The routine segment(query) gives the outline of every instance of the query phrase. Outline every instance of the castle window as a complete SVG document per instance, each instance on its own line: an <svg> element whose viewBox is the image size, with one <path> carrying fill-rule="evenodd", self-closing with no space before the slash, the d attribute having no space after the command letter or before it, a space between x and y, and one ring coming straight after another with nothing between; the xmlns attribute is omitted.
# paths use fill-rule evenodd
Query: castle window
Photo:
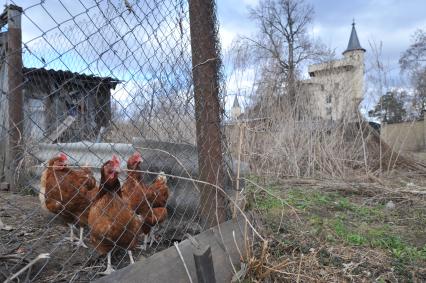
<svg viewBox="0 0 426 283"><path fill-rule="evenodd" d="M332 96L331 95L327 95L326 98L326 103L331 103L332 101Z"/></svg>
<svg viewBox="0 0 426 283"><path fill-rule="evenodd" d="M321 85L320 87L321 91L324 91L325 89L324 85Z"/></svg>
<svg viewBox="0 0 426 283"><path fill-rule="evenodd" d="M331 115L332 113L332 108L330 107L326 107L326 115Z"/></svg>

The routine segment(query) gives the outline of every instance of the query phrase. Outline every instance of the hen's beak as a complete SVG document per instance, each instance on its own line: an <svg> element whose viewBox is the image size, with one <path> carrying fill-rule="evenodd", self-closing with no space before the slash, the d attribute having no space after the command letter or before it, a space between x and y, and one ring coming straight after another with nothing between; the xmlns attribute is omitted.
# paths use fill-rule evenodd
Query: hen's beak
<svg viewBox="0 0 426 283"><path fill-rule="evenodd" d="M62 161L59 161L55 163L56 167L59 169L60 169L66 166L66 163Z"/></svg>
<svg viewBox="0 0 426 283"><path fill-rule="evenodd" d="M113 169L114 172L116 173L120 173L121 171L120 167L119 166L115 166Z"/></svg>

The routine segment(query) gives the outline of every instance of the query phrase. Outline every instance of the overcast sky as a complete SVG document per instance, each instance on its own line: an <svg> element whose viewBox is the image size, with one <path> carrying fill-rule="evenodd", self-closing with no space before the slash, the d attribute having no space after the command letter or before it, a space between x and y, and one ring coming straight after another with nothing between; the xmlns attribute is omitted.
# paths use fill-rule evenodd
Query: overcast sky
<svg viewBox="0 0 426 283"><path fill-rule="evenodd" d="M313 5L315 12L314 19L309 31L311 35L320 40L330 48L335 50L338 55L346 48L350 33L352 19L356 20L356 26L361 44L367 51L367 56L371 53L369 43L374 40L378 42L383 41L384 58L389 61L391 66L394 70L398 69L398 60L402 52L409 46L411 35L419 28L426 29L426 0L353 0L349 1L327 0L304 0ZM248 16L248 7L255 7L260 0L217 0L221 40L224 51L228 48L233 39L240 35L248 36L256 31L256 25ZM56 9L50 9L54 15L64 14L64 18L70 17L56 0L47 0L45 6L49 8L59 7ZM32 9L28 12L38 24L48 24L50 18L41 10L38 18L38 9ZM72 0L61 0L65 5L71 8L73 14L78 13L82 8L81 2ZM24 40L34 37L38 29L25 21ZM6 2L13 2L26 8L40 2L40 0L15 0ZM146 3L141 0L131 0L139 5ZM114 0L114 2L122 4L122 0Z"/></svg>
<svg viewBox="0 0 426 283"><path fill-rule="evenodd" d="M349 39L352 20L356 20L356 27L361 45L367 50L366 61L371 54L370 42L383 42L383 58L391 70L392 77L398 86L407 87L399 81L400 76L398 60L402 52L409 47L411 37L418 28L426 29L426 0L352 0L348 1L326 0L304 0L313 5L315 12L309 32L315 39L320 41L336 52L339 57L346 47ZM145 30L150 24L144 23L138 27L142 30L133 30L133 34L138 34L137 39L126 38L123 42L126 46L121 46L116 45L114 50L108 50L115 53L109 55L103 52L102 61L98 58L103 46L97 47L102 42L93 36L90 41L90 47L85 44L80 44L59 57L54 56L53 48L42 41L38 48L37 41L32 42L33 52L38 51L39 58L26 53L25 61L26 65L32 58L36 67L43 66L44 62L40 61L41 56L48 61L47 68L66 69L82 72L90 72L96 66L95 73L104 74L126 80L134 79L136 73L146 75L146 70L137 65L139 61L150 56L144 53L137 61L133 56L127 56L127 49L129 45L135 46L136 41L151 36L154 32ZM66 34L72 42L81 42L83 33L75 28L77 22L85 32L102 24L102 15L93 0L88 1L62 0L61 4L56 0L46 0L42 6L39 0L15 0L8 3L13 2L25 8L31 7L23 18L23 37L25 42L41 35L43 31L49 31L45 38L54 38ZM219 27L222 46L222 50L227 50L233 40L239 36L250 36L256 32L256 24L248 17L248 7L255 7L260 0L217 0ZM232 103L234 93L239 93L236 89L251 88L253 80L245 77L240 80L230 77L227 84L228 94L232 95L227 98L227 109ZM128 0L148 11L152 0ZM66 49L70 47L65 40L58 42L59 38L53 41L56 49ZM121 27L123 34L128 34L125 29L129 27L123 22L110 22L110 27ZM130 14L124 18L130 26L138 26L137 19ZM117 67L112 74L104 71L110 71L113 59L118 60ZM125 9L123 0L112 0L119 9ZM152 29L158 29L161 23L151 20L155 24ZM82 3L91 7L87 15ZM167 0L156 5L169 7ZM75 21L69 21L70 14L77 15ZM180 41L179 36L173 37L167 36L173 41ZM102 66L102 62L108 57L108 66ZM174 17L168 17L166 22L174 22ZM189 37L189 27L185 25L184 29ZM172 25L169 29L175 29L175 34L180 32ZM64 23L58 31L57 23ZM109 2L105 0L100 3L105 6ZM115 35L108 32L107 37ZM94 25L90 25L90 21L94 21ZM67 32L66 28L74 28ZM49 61L49 54L53 61ZM142 16L139 20L147 18Z"/></svg>
<svg viewBox="0 0 426 283"><path fill-rule="evenodd" d="M346 48L350 34L352 19L356 20L356 27L361 45L370 52L369 41L383 42L383 56L394 70L394 74L398 74L398 60L402 52L409 46L411 35L419 28L426 29L426 0L354 0L348 1L326 0L307 0L306 2L313 5L315 12L313 24L310 29L310 33L332 49L336 50L336 54L340 55ZM241 35L251 35L256 29L255 23L248 16L247 7L254 7L260 0L217 0L221 39L224 47L228 47L234 37Z"/></svg>

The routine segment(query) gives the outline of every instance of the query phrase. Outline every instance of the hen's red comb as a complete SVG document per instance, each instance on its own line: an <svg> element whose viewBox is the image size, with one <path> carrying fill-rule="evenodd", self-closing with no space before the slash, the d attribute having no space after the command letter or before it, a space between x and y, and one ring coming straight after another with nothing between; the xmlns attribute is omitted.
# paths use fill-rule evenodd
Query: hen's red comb
<svg viewBox="0 0 426 283"><path fill-rule="evenodd" d="M67 156L62 152L58 154L60 155L59 156L60 160L64 161L67 160Z"/></svg>
<svg viewBox="0 0 426 283"><path fill-rule="evenodd" d="M142 157L140 153L139 152L135 152L132 156L134 158L138 160L142 161Z"/></svg>

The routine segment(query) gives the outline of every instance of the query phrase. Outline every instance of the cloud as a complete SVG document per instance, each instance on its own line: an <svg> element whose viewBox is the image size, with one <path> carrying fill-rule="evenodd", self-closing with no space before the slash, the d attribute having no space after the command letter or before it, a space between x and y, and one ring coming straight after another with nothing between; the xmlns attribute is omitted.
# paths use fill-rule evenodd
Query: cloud
<svg viewBox="0 0 426 283"><path fill-rule="evenodd" d="M254 6L258 4L260 0L242 0L243 4L244 4L248 6Z"/></svg>
<svg viewBox="0 0 426 283"><path fill-rule="evenodd" d="M224 0L220 0L217 2L219 25L219 29L220 37L223 49L229 48L230 44L233 40L239 36L248 36L252 34L256 31L256 25L253 20L249 16L248 7L252 7L259 1L255 0L238 0L232 1Z"/></svg>
<svg viewBox="0 0 426 283"><path fill-rule="evenodd" d="M367 49L367 55L370 51L369 41L383 42L383 58L390 63L392 69L399 69L398 60L402 52L409 46L411 36L417 28L426 28L426 21L424 17L424 12L426 9L426 2L422 0L405 1L387 0L361 1L363 0L345 1L337 1L325 0L319 1L309 0L314 5L315 13L314 27L320 26L320 28L315 30L316 36L322 38L325 43L331 47L343 51L346 46L349 37L350 27L353 17L357 24L356 26L361 44ZM393 72L396 75L400 72Z"/></svg>
<svg viewBox="0 0 426 283"><path fill-rule="evenodd" d="M383 57L390 65L394 77L399 76L399 68L398 61L401 53L409 47L412 34L419 28L426 29L426 19L423 14L426 9L426 1L422 0L403 1L395 0L376 0L368 1L360 0L346 1L324 0L304 0L313 6L315 11L313 23L308 32L315 38L319 39L330 48L336 50L337 55L342 53L346 48L350 34L352 21L354 18L357 23L356 27L361 44L367 51L367 55L371 52L369 42L383 42ZM238 36L251 36L256 30L256 24L249 18L247 6L254 7L260 1L254 0L235 0L231 1L219 0L218 7L221 31L220 36L225 48L229 47L230 43Z"/></svg>
<svg viewBox="0 0 426 283"><path fill-rule="evenodd" d="M113 76L128 81L142 81L151 79L152 70L156 70L160 64L173 65L173 62L167 62L168 57L178 57L177 50L188 52L189 46L174 46L173 42L189 43L189 36L186 32L184 39L180 38L179 29L176 24L175 15L170 15L163 24L159 24L157 17L165 16L160 13L154 13L138 18L127 14L122 0L103 1L63 1L47 0L42 6L40 0L14 0L13 3L24 7L23 26L23 41L28 42L35 38L40 38L31 42L35 56L23 57L26 63L30 60L35 67L44 66L41 57L48 62L54 60L48 67L81 71ZM309 32L314 37L320 40L339 54L346 48L350 33L352 18L356 20L359 39L363 47L367 49L367 57L371 54L369 41L383 42L383 57L389 64L394 77L399 77L398 60L402 52L408 48L412 34L419 28L426 29L426 19L423 14L426 9L426 1L422 0L401 1L397 0L358 0L346 1L324 0L304 0L308 3L312 4L315 10L314 20ZM261 0L217 0L220 39L223 51L229 49L233 40L239 36L251 36L257 31L256 23L249 17L248 7L255 7ZM81 43L85 36L83 32L69 27L86 22L85 32L95 32L96 25L104 23L105 19L102 13L107 13L106 17L116 14L125 11L125 21L133 28L141 21L145 23L126 35L128 29L120 19L111 22L112 26L118 27L117 31L110 28L103 33L104 39L99 36L93 36L90 40L93 45ZM250 78L237 78L233 75L228 79L228 90L234 92L245 87L251 83ZM147 11L152 9L149 5L153 2L132 0L140 11ZM171 53L164 52L160 57L153 58L153 54L165 46ZM109 44L123 36L122 44L118 44L109 48ZM185 31L190 30L186 18L183 27ZM159 33L154 35L149 29L160 29ZM167 69L163 76L170 76L171 72ZM100 60L98 55L107 50ZM86 7L93 7L86 13ZM154 27L147 24L148 20ZM55 48L49 47L50 42ZM99 2L100 8L95 6ZM64 37L64 32L69 38ZM91 25L90 21L96 23Z"/></svg>

